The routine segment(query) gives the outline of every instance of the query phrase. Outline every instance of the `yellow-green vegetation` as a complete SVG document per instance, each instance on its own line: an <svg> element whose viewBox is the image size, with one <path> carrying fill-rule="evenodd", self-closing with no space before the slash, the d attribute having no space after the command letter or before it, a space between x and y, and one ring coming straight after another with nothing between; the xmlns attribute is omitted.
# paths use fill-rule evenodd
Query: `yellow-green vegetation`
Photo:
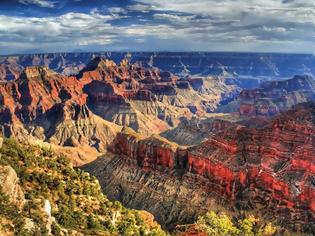
<svg viewBox="0 0 315 236"><path fill-rule="evenodd" d="M145 136L133 130L132 128L126 126L124 127L123 128L121 132L124 134L134 137L137 141L145 138Z"/></svg>
<svg viewBox="0 0 315 236"><path fill-rule="evenodd" d="M279 235L296 235L288 231L282 229L280 234L280 229L276 226L269 222L267 222L251 215L242 219L232 219L226 215L222 213L218 214L212 211L210 211L205 215L201 217L196 221L195 227L202 232L206 233L207 235L220 236L266 236Z"/></svg>
<svg viewBox="0 0 315 236"><path fill-rule="evenodd" d="M173 150L175 151L179 145L177 143L169 141L169 140L157 134L153 134L149 137L147 137L133 130L133 129L129 127L125 127L122 129L122 133L134 137L137 141L142 140L156 140L163 143L167 145Z"/></svg>
<svg viewBox="0 0 315 236"><path fill-rule="evenodd" d="M163 143L168 145L173 151L177 151L175 150L180 146L177 143L169 141L169 140L159 135L155 134L153 134L150 138L154 140L154 139L159 141Z"/></svg>
<svg viewBox="0 0 315 236"><path fill-rule="evenodd" d="M30 145L23 145L12 139L5 139L2 149L1 147L0 165L11 165L16 172L20 180L20 184L25 194L26 202L24 209L20 210L10 205L6 197L0 194L0 216L12 221L16 235L47 235L48 233L43 220L43 212L38 209L42 208L45 200L50 202L52 210L52 215L56 221L51 227L53 235L61 235L61 233L74 231L82 233L84 235L165 235L158 224L151 222L146 222L145 218L141 216L141 212L125 208L118 202L111 202L102 194L100 186L96 178L79 169L74 169L66 157L55 155L51 150ZM23 232L23 220L28 217L35 223L36 227L32 232Z"/></svg>

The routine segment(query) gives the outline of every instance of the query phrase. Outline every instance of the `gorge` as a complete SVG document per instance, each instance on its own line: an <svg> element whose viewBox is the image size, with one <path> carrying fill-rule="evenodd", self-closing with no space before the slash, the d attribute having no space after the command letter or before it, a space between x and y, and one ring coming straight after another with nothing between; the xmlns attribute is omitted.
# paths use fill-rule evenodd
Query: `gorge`
<svg viewBox="0 0 315 236"><path fill-rule="evenodd" d="M268 70L254 72L250 82L239 77L238 73L246 73L238 67L227 66L217 73L205 70L204 66L193 67L197 55L208 61L206 54L192 54L186 73L174 66L170 72L152 65L162 59L163 53L155 55L156 61L145 62L150 54L135 53L133 59L127 56L118 62L94 55L91 61L83 60L88 54L62 54L33 56L31 67L23 68L31 56L8 58L0 63L3 68L11 62L10 72L4 73L0 86L0 122L5 137L13 137L23 143L48 147L69 158L74 166L81 168L97 178L104 193L112 201L118 200L126 207L151 212L164 230L173 231L180 225L190 225L209 211L224 212L237 219L253 214L293 232L315 233L315 188L314 179L315 169L314 142L315 128L314 81L311 70L306 70L300 75L290 75L290 70L281 70L281 60L294 60L290 56L272 59L279 63L279 74ZM33 64L56 63L60 57L82 59L80 69L68 75L58 67L57 72L47 67ZM255 55L252 59L254 64L260 55ZM167 60L161 67L169 69ZM78 66L76 61L69 65ZM170 61L170 53L166 55Z"/></svg>

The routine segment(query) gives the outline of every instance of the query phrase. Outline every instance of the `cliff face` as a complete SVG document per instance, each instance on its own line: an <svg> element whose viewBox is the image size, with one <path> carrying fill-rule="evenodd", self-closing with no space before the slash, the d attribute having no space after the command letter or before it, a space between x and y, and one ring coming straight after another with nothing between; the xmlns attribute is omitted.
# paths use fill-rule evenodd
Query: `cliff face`
<svg viewBox="0 0 315 236"><path fill-rule="evenodd" d="M76 77L66 77L52 71L45 67L29 67L24 70L19 79L0 83L0 121L6 136L14 136L22 140L40 140L63 146L89 146L94 147L99 151L105 151L106 144L110 143L116 134L121 128L116 125L101 119L91 112L87 105L87 95L83 91L84 84L78 81Z"/></svg>
<svg viewBox="0 0 315 236"><path fill-rule="evenodd" d="M186 149L180 147L156 137L152 137L144 140L131 133L122 133L117 136L111 149L116 155L111 161L106 160L106 164L96 166L92 164L87 168L100 179L105 192L112 198L118 199L129 206L142 207L154 213L158 220L168 226L172 227L174 223L187 223L202 213L208 208L219 208L221 204L235 212L245 210L258 211L265 217L275 219L280 223L296 230L309 230L314 233L315 210L314 205L314 149L314 116L315 108L314 104L306 104L284 114L278 117L263 128L249 128L237 126L225 129L199 145ZM163 202L162 207L154 202ZM114 176L110 180L107 176Z"/></svg>
<svg viewBox="0 0 315 236"><path fill-rule="evenodd" d="M20 75L23 70L23 66L20 65L15 59L16 58L10 58L2 60L0 58L0 80L10 80L17 79Z"/></svg>
<svg viewBox="0 0 315 236"><path fill-rule="evenodd" d="M3 82L0 84L1 104L1 108L8 110L8 114L11 114L11 117L1 117L3 123L17 121L18 119L24 122L31 122L37 119L39 119L48 112L53 110L54 108L62 110L62 107L57 108L55 104L61 104L75 100L78 106L84 106L87 97L81 92L82 87L75 77L65 77L55 73L47 68L39 67L31 67L24 70L24 71L18 80L7 82Z"/></svg>
<svg viewBox="0 0 315 236"><path fill-rule="evenodd" d="M199 144L207 139L209 136L229 127L233 122L237 122L236 118L239 116L229 115L215 115L214 113L213 117L207 118L202 118L194 117L190 120L186 118L181 118L180 124L176 127L172 129L166 131L160 134L162 136L173 142L186 146Z"/></svg>

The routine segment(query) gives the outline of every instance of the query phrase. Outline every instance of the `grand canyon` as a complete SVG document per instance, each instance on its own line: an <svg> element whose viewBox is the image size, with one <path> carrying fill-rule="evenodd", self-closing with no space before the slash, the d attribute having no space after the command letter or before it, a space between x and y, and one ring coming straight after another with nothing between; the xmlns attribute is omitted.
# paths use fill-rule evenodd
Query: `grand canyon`
<svg viewBox="0 0 315 236"><path fill-rule="evenodd" d="M117 1L43 0L1 1L0 16L0 236L38 236L130 235L183 236L306 236L315 235L315 68L312 2L306 0L252 2L245 0L215 2L211 0L154 1L138 0Z"/></svg>
<svg viewBox="0 0 315 236"><path fill-rule="evenodd" d="M1 67L7 68L0 83L1 99L1 125L3 136L13 138L21 142L50 148L58 154L66 156L76 168L81 168L97 178L103 191L110 200L117 200L127 207L150 212L163 229L172 232L182 225L190 225L211 209L237 217L253 214L278 225L278 233L284 231L314 233L315 200L314 177L314 143L315 85L312 68L299 75L276 66L286 59L288 64L297 59L292 55L253 55L264 66L266 56L275 64L272 70L261 70L259 75L243 78L239 69L230 61L217 62L218 66L205 74L204 65L195 69L193 60L180 69L175 66L171 73L152 64L152 55L140 60L137 52L134 60L129 52L118 64L107 56L95 54L56 54L8 57L2 57ZM87 63L73 61L74 65L82 63L82 69L70 75L64 72L72 65L66 64L54 71L51 61L59 65L67 58L83 58L87 55L93 58ZM192 53L192 59L196 54L205 61L213 60L214 55ZM172 58L172 53L156 55L155 59ZM304 60L310 64L314 62L314 58L305 55ZM238 58L247 56L238 53ZM169 66L167 62L162 68ZM195 73L187 72L194 69ZM11 68L21 68L15 71Z"/></svg>

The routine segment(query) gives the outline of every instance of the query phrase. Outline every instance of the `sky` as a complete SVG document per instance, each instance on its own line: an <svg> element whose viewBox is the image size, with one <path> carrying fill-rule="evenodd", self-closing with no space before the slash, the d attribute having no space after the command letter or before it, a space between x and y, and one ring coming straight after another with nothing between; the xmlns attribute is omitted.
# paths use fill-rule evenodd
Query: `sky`
<svg viewBox="0 0 315 236"><path fill-rule="evenodd" d="M0 54L12 54L50 52L112 51L235 51L258 52L315 53L315 15L314 0L102 0L0 0Z"/></svg>

